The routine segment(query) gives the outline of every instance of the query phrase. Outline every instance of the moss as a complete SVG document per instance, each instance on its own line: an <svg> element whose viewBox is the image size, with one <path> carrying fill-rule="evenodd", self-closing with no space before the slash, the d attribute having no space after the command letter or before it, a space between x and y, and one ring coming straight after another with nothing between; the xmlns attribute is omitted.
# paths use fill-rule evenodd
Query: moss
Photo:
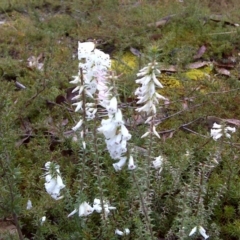
<svg viewBox="0 0 240 240"><path fill-rule="evenodd" d="M138 66L139 61L137 57L130 52L127 51L121 56L114 57L112 61L112 69L116 71L117 73L132 74L132 73Z"/></svg>
<svg viewBox="0 0 240 240"><path fill-rule="evenodd" d="M211 73L212 69L212 67L205 67L201 69L193 69L186 71L185 75L188 79L193 80L200 80L205 79L210 77L209 74Z"/></svg>

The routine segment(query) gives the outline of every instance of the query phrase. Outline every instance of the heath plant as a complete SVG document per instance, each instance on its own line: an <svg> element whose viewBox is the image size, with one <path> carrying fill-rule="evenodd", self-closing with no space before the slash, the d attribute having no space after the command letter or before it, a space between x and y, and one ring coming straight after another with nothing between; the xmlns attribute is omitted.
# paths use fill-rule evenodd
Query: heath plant
<svg viewBox="0 0 240 240"><path fill-rule="evenodd" d="M239 14L232 8L234 1L221 1L221 5L229 6L234 18L217 19L210 12L218 2L196 1L129 1L93 0L64 2L54 1L3 1L0 5L1 54L0 66L0 239L34 239L38 240L55 239L169 239L234 239L239 239L240 212L239 143L239 78L237 68L239 64L238 47L239 32L237 28ZM13 226L14 232L7 229L2 230L5 225ZM44 8L45 14L40 13Z"/></svg>

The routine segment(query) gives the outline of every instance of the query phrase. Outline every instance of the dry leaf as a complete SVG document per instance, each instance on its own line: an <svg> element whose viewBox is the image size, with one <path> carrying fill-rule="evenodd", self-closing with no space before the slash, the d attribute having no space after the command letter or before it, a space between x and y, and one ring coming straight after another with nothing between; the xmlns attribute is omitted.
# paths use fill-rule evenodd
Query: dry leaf
<svg viewBox="0 0 240 240"><path fill-rule="evenodd" d="M220 68L216 67L215 69L218 74L221 74L226 76L230 76L230 71L226 70L228 69Z"/></svg>
<svg viewBox="0 0 240 240"><path fill-rule="evenodd" d="M135 56L140 57L142 56L140 55L142 55L140 51L132 47L130 47L130 50Z"/></svg>
<svg viewBox="0 0 240 240"><path fill-rule="evenodd" d="M170 19L174 16L176 15L174 14L172 15L170 15L165 17L154 23L147 24L148 27L153 27L154 26L159 27L163 26L168 22L169 22Z"/></svg>
<svg viewBox="0 0 240 240"><path fill-rule="evenodd" d="M177 72L177 66L173 65L163 65L158 68L163 72Z"/></svg>
<svg viewBox="0 0 240 240"><path fill-rule="evenodd" d="M196 54L196 56L195 54L193 58L195 59L198 59L202 57L205 52L206 52L207 48L205 45L202 45L198 50Z"/></svg>
<svg viewBox="0 0 240 240"><path fill-rule="evenodd" d="M226 60L225 58L225 62L218 62L214 61L213 63L215 67L216 66L220 68L234 68L236 64L236 60L234 59L233 59L230 58Z"/></svg>
<svg viewBox="0 0 240 240"><path fill-rule="evenodd" d="M166 139L171 138L172 138L175 132L175 130L170 130L163 133L160 133L161 137L165 143Z"/></svg>
<svg viewBox="0 0 240 240"><path fill-rule="evenodd" d="M236 126L240 126L240 120L236 119L222 119L227 123L232 124Z"/></svg>
<svg viewBox="0 0 240 240"><path fill-rule="evenodd" d="M191 63L186 66L186 68L191 69L196 69L201 68L205 66L207 66L212 62L206 61L201 61L197 62Z"/></svg>

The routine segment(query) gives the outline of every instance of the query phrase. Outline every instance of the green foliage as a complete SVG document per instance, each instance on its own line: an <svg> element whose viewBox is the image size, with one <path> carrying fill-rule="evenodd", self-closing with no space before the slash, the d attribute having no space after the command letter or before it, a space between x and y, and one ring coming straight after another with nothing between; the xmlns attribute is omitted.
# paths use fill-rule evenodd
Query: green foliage
<svg viewBox="0 0 240 240"><path fill-rule="evenodd" d="M155 238L178 239L189 239L189 233L194 226L203 226L212 239L239 239L240 235L240 199L239 130L229 139L221 139L216 142L210 139L209 132L213 122L218 119L239 119L239 85L237 69L231 70L232 76L227 78L216 73L214 68L186 70L186 65L193 61L193 57L202 45L207 47L202 60L218 60L238 53L240 36L239 30L225 21L236 22L240 21L238 12L239 4L236 0L233 8L233 1L224 1L227 7L222 9L222 14L228 8L233 17L214 22L210 17L219 6L218 1L185 1L181 4L177 1L129 1L125 5L119 1L106 0L66 1L3 0L0 4L0 19L7 22L0 25L0 160L0 221L11 219L16 227L20 239L119 239L114 233L116 228L123 229L128 227L132 233L122 239L152 239L150 228ZM86 150L83 149L80 134L69 131L79 118L79 114L74 112L71 101L69 80L78 72L78 62L76 58L77 41L84 41L88 39L97 39L99 48L110 53L114 58L113 70L120 75L117 85L125 118L132 136L131 142L137 167L133 174L124 168L121 172L115 172L102 137L94 132L100 123L101 115L94 123L87 122ZM178 67L179 73L164 72L159 78L165 87L158 91L170 100L169 104L161 102L158 119L160 123L157 128L162 140L140 138L148 129L148 125L143 124L145 116L137 116L134 110L136 106L134 97L136 72L153 57L147 50L150 46L155 48L154 58L163 64L173 64ZM61 192L65 197L57 202L47 194L44 187L44 164L49 161L59 164L65 187ZM105 221L97 212L85 218L79 218L77 213L72 217L66 218L81 202L86 201L92 204L94 198L102 198L109 201L111 205L116 207ZM40 62L44 64L42 71L28 65L27 59L32 56L41 56ZM164 158L162 172L153 168L151 162L153 158L160 155ZM169 22L159 28L147 25L170 15ZM140 59L128 51L131 46L142 52ZM30 198L34 207L26 211L26 205ZM16 87L17 81L25 86L25 90ZM152 38L157 34L161 35L159 39ZM41 224L43 216L48 220ZM8 239L14 239L10 234Z"/></svg>

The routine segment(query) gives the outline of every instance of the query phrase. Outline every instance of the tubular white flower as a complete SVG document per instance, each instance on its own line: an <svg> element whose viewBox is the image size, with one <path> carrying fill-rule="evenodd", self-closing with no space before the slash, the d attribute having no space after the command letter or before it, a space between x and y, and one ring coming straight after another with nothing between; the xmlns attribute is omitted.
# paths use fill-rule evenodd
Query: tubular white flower
<svg viewBox="0 0 240 240"><path fill-rule="evenodd" d="M107 109L107 110L109 114L113 114L117 112L117 99L118 98L114 97L110 100L110 102L106 109Z"/></svg>
<svg viewBox="0 0 240 240"><path fill-rule="evenodd" d="M135 163L134 165L134 160L132 156L130 155L128 166L129 171L130 170L134 170L136 167Z"/></svg>
<svg viewBox="0 0 240 240"><path fill-rule="evenodd" d="M201 226L199 226L199 233L204 237L202 238L207 239L210 237L206 234L206 230Z"/></svg>
<svg viewBox="0 0 240 240"><path fill-rule="evenodd" d="M94 210L95 209L91 207L87 202L84 202L80 204L78 212L79 213L79 217L86 216L90 215Z"/></svg>
<svg viewBox="0 0 240 240"><path fill-rule="evenodd" d="M119 230L120 229L116 229L115 232L116 235L123 236L124 234L124 232Z"/></svg>
<svg viewBox="0 0 240 240"><path fill-rule="evenodd" d="M189 236L192 236L195 232L196 234L197 228L197 226L195 226L191 231L189 234Z"/></svg>
<svg viewBox="0 0 240 240"><path fill-rule="evenodd" d="M140 137L143 138L147 137L150 133L149 131L147 132Z"/></svg>
<svg viewBox="0 0 240 240"><path fill-rule="evenodd" d="M27 201L27 205L26 209L29 210L32 208L32 203L30 199Z"/></svg>
<svg viewBox="0 0 240 240"><path fill-rule="evenodd" d="M158 156L158 158L157 156L153 162L152 160L153 165L155 169L161 169L162 168L163 160L162 156Z"/></svg>
<svg viewBox="0 0 240 240"><path fill-rule="evenodd" d="M69 213L67 217L70 217L79 211L76 209L74 209L70 214Z"/></svg>
<svg viewBox="0 0 240 240"><path fill-rule="evenodd" d="M41 219L41 225L43 225L43 224L46 220L46 216L43 216Z"/></svg>
<svg viewBox="0 0 240 240"><path fill-rule="evenodd" d="M60 175L59 167L58 165L54 165L54 163L47 162L45 165L47 172L45 176L45 188L49 195L56 200L62 199L63 197L64 196L60 196L60 190L64 188L65 186ZM51 165L53 165L52 167L51 169ZM55 172L50 172L53 171Z"/></svg>
<svg viewBox="0 0 240 240"><path fill-rule="evenodd" d="M120 171L125 164L127 159L126 157L121 157L119 161L119 162L113 164L113 166L116 171Z"/></svg>

